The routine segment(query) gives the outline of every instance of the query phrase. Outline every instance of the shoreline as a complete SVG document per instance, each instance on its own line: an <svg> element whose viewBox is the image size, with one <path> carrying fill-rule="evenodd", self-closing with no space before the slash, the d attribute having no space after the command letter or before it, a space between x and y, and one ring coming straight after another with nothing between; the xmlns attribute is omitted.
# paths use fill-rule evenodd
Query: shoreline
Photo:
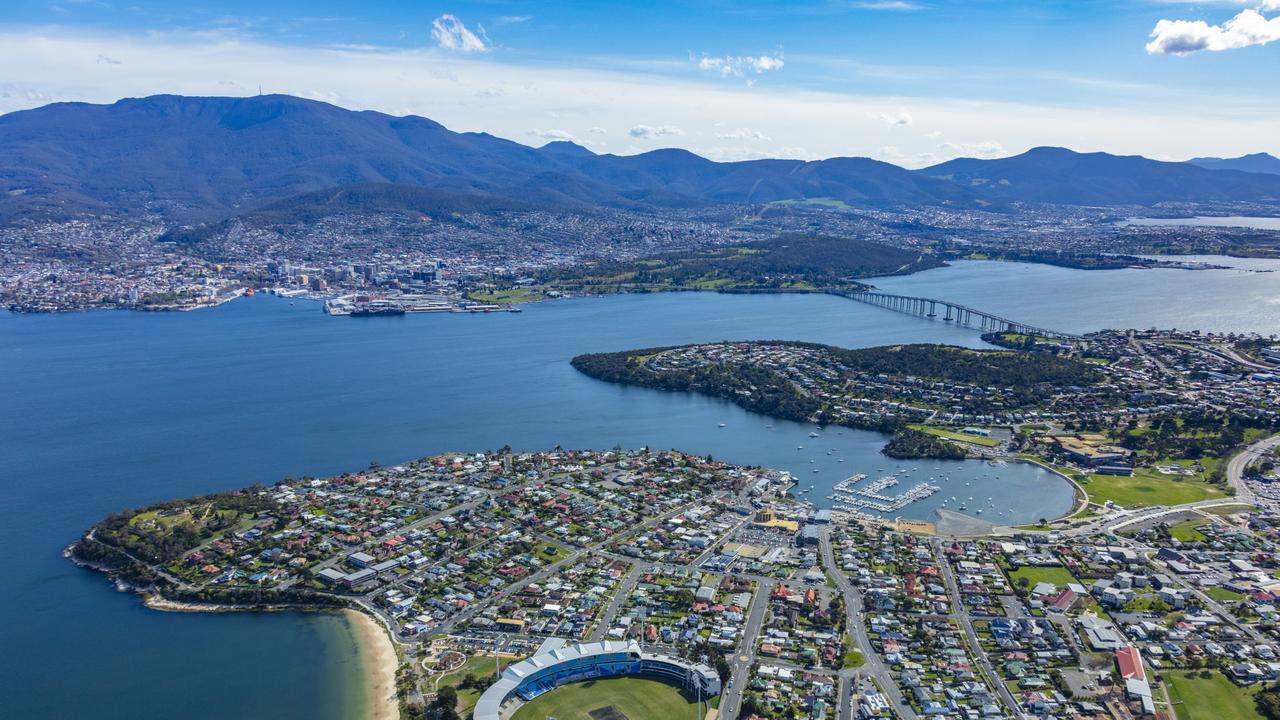
<svg viewBox="0 0 1280 720"><path fill-rule="evenodd" d="M358 661L361 667L361 681L365 694L365 709L363 717L369 720L400 720L399 702L396 690L396 673L399 661L394 645L385 628L378 622L364 613L349 608L339 612L351 629L358 647Z"/></svg>
<svg viewBox="0 0 1280 720"><path fill-rule="evenodd" d="M399 666L399 658L391 637L385 627L367 614L350 608L336 609L315 609L286 605L254 606L188 602L171 600L157 594L143 593L127 586L116 589L143 595L143 603L147 608L160 612L194 613L269 612L318 612L335 614L345 622L351 631L357 647L357 662L359 666L359 680L364 696L361 717L367 720L400 720L400 709L395 677Z"/></svg>

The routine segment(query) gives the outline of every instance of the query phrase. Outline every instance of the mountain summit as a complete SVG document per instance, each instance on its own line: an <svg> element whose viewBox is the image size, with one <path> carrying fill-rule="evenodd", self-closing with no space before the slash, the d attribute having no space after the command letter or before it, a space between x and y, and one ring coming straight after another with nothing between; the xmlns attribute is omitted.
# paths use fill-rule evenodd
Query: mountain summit
<svg viewBox="0 0 1280 720"><path fill-rule="evenodd" d="M575 143L560 140L536 149L484 133L456 133L427 118L351 110L282 94L238 98L160 95L109 104L59 103L0 117L0 219L91 213L159 213L172 219L209 219L239 214L296 196L347 186L397 186L555 205L602 205L632 208L830 198L859 206L968 205L1021 201L1079 204L1144 204L1170 200L1280 200L1280 177L1095 153L1081 154L1062 148L1037 148L1016 157L994 160L960 159L915 172L869 158L834 158L820 161L766 160L718 163L684 150L666 149L630 156L598 155Z"/></svg>

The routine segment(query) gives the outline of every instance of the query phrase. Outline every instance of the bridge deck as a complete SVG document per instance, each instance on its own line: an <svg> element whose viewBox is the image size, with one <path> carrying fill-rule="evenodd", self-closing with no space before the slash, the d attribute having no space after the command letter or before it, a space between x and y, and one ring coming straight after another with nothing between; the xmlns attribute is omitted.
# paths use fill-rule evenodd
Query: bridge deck
<svg viewBox="0 0 1280 720"><path fill-rule="evenodd" d="M844 297L903 313L928 317L937 317L939 308L944 311L944 320L967 326L973 325L975 318L980 329L1024 334L1059 339L1078 339L1077 335L1026 324L957 303L934 298L909 296L871 291L839 293Z"/></svg>

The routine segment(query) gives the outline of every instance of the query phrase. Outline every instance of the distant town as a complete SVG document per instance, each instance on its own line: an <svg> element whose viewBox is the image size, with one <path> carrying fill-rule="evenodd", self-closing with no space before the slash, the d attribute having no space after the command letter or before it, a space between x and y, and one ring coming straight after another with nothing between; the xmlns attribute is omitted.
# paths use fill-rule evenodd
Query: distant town
<svg viewBox="0 0 1280 720"><path fill-rule="evenodd" d="M186 310L214 306L261 289L340 302L330 307L343 315L373 302L373 309L464 309L472 305L506 305L565 294L554 285L532 294L519 288L539 284L558 269L637 261L660 254L766 241L793 232L849 238L946 259L967 258L1044 262L1088 269L1142 266L1205 267L1203 263L1151 258L1147 254L1223 253L1270 254L1280 232L1223 227L1186 227L1121 225L1127 214L1150 214L1147 208L1082 208L1058 205L1022 208L1019 212L989 212L933 206L880 210L814 201L637 211L603 208L587 210L500 210L441 213L394 212L327 215L313 222L232 221L209 228L174 227L158 218L151 221L92 219L15 222L0 228L0 302L18 312L53 312L99 308ZM1172 216L1211 212L1265 212L1246 203L1223 206L1168 203L1159 210Z"/></svg>

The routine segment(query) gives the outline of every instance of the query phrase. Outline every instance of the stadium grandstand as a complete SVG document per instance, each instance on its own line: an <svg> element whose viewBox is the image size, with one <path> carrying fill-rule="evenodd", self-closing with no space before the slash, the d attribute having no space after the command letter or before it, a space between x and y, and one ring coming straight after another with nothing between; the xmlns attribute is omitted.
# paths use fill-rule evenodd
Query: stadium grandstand
<svg viewBox="0 0 1280 720"><path fill-rule="evenodd" d="M721 680L713 668L666 656L643 652L639 643L634 641L608 641L580 644L568 644L562 639L551 638L545 641L536 653L523 661L510 665L478 700L473 713L474 720L499 720L510 715L519 705L564 684L586 680L623 676L645 676L664 680L705 700L720 694Z"/></svg>

